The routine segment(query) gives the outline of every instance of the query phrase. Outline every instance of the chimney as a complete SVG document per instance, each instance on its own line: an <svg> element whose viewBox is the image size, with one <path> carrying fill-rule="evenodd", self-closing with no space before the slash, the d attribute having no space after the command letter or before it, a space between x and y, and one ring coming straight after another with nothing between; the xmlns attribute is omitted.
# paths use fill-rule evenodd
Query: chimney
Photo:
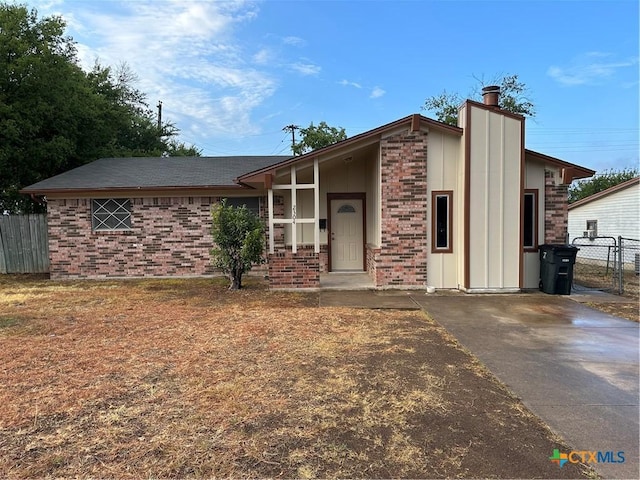
<svg viewBox="0 0 640 480"><path fill-rule="evenodd" d="M493 85L482 88L483 101L485 105L492 107L499 108L500 86Z"/></svg>

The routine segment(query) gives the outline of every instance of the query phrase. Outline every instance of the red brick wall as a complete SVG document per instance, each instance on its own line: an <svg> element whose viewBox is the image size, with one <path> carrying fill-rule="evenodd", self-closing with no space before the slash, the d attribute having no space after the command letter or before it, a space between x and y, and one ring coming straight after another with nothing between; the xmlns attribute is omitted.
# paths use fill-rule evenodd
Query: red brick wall
<svg viewBox="0 0 640 480"><path fill-rule="evenodd" d="M416 286L427 285L427 173L426 169L427 153L427 134L423 132L406 132L381 140L381 220L382 242L380 250L367 252L369 269L375 271L374 277L377 286Z"/></svg>
<svg viewBox="0 0 640 480"><path fill-rule="evenodd" d="M563 185L559 184L560 180L550 171L545 171L545 243L550 244L565 244L567 240L568 222L568 185Z"/></svg>
<svg viewBox="0 0 640 480"><path fill-rule="evenodd" d="M320 273L326 273L329 271L328 254L328 245L326 244L321 244L320 246L319 261L319 265Z"/></svg>
<svg viewBox="0 0 640 480"><path fill-rule="evenodd" d="M319 288L320 284L320 266L319 255L315 253L313 246L298 246L297 251L294 255L289 247L269 255L268 259L269 265L269 283L272 288Z"/></svg>
<svg viewBox="0 0 640 480"><path fill-rule="evenodd" d="M370 244L366 244L366 269L369 276L372 280L375 286L381 285L380 284L377 273L376 263L379 257L381 249L374 246Z"/></svg>
<svg viewBox="0 0 640 480"><path fill-rule="evenodd" d="M50 253L50 278L91 278L137 276L193 276L216 274L211 262L210 250L212 246L210 209L212 204L220 200L216 197L168 197L152 198L132 198L132 229L128 231L104 232L93 232L91 226L91 199L49 199L48 204L48 222Z"/></svg>

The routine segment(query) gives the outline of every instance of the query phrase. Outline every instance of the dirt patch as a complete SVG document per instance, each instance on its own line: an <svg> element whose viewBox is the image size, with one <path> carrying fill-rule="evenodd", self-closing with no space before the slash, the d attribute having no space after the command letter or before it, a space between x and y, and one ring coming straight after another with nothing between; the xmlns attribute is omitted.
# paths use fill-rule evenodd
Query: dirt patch
<svg viewBox="0 0 640 480"><path fill-rule="evenodd" d="M227 293L225 282L201 280L77 282L61 283L35 279L0 280L0 307L6 320L0 330L0 475L4 477L297 477L368 477L441 478L445 477L572 478L593 474L584 465L566 465L561 469L548 460L554 449L569 450L444 330L420 312L319 308L317 294L270 292L261 282L249 281L247 290Z"/></svg>
<svg viewBox="0 0 640 480"><path fill-rule="evenodd" d="M640 321L639 305L637 300L629 303L605 303L589 302L587 305L600 311L622 318L638 322Z"/></svg>

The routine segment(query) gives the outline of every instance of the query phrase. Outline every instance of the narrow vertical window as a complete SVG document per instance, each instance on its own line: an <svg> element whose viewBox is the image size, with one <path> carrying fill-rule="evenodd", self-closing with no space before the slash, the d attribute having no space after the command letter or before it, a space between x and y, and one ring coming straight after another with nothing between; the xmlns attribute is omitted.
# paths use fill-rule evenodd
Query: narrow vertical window
<svg viewBox="0 0 640 480"><path fill-rule="evenodd" d="M450 253L453 251L452 244L452 191L434 191L432 194L432 253Z"/></svg>
<svg viewBox="0 0 640 480"><path fill-rule="evenodd" d="M538 190L532 189L526 189L524 195L524 205L523 228L523 246L525 251L537 251L538 247Z"/></svg>

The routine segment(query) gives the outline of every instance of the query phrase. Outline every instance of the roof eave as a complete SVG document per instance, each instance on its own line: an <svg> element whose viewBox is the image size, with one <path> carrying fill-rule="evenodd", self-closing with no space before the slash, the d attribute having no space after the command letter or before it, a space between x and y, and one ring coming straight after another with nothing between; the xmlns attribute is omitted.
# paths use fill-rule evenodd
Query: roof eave
<svg viewBox="0 0 640 480"><path fill-rule="evenodd" d="M451 134L462 136L463 132L462 128L454 126L428 118L418 114L414 114L362 133L325 147L286 160L273 165L244 174L235 179L236 182L243 184L247 182L259 182L262 175L274 174L277 169L285 167L292 164L311 159L318 156L329 154L340 149L345 148L374 137L381 135L386 132L407 124L412 130L419 129L423 123L429 128L436 129Z"/></svg>
<svg viewBox="0 0 640 480"><path fill-rule="evenodd" d="M596 172L593 170L553 157L531 150L525 148L525 154L528 156L543 162L557 166L563 170L563 183L569 184L576 179L587 178L593 176Z"/></svg>
<svg viewBox="0 0 640 480"><path fill-rule="evenodd" d="M71 188L63 189L59 188L31 189L27 188L19 190L19 193L29 195L67 194L81 194L115 192L128 192L132 191L141 192L155 192L160 191L164 192L187 191L218 190L222 190L249 189L254 187L247 185L232 184L230 185L210 185L188 186L154 186L136 187L132 186L124 187L77 188Z"/></svg>

